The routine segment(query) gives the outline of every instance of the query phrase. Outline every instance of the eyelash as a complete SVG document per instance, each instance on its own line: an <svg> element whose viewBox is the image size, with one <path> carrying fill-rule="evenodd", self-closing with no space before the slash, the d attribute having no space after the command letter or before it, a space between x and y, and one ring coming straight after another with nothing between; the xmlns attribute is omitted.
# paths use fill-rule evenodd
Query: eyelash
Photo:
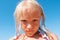
<svg viewBox="0 0 60 40"><path fill-rule="evenodd" d="M39 20L33 20L34 22Z"/></svg>
<svg viewBox="0 0 60 40"><path fill-rule="evenodd" d="M26 22L26 20L22 20L22 22Z"/></svg>
<svg viewBox="0 0 60 40"><path fill-rule="evenodd" d="M21 19L22 23L26 24L28 22L26 20L22 20ZM39 20L33 20L32 22L34 23L38 21Z"/></svg>

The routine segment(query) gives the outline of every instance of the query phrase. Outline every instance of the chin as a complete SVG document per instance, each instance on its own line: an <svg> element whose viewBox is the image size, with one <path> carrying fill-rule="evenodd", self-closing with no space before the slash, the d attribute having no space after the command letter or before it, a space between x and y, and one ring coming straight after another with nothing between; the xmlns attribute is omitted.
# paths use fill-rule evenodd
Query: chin
<svg viewBox="0 0 60 40"><path fill-rule="evenodd" d="M33 37L35 35L33 34L26 34L26 36Z"/></svg>

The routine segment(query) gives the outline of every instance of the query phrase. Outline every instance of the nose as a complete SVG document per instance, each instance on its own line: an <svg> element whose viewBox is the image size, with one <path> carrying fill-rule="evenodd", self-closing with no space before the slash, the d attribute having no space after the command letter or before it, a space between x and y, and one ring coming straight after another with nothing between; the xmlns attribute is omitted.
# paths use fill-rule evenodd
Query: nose
<svg viewBox="0 0 60 40"><path fill-rule="evenodd" d="M28 24L27 27L28 29L32 29L32 25L30 24Z"/></svg>

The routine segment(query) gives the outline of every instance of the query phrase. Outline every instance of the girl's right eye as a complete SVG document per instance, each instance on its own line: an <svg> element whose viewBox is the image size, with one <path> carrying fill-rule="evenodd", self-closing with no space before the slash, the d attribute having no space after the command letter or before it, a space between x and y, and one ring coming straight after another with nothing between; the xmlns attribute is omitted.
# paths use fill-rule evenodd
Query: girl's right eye
<svg viewBox="0 0 60 40"><path fill-rule="evenodd" d="M27 21L25 20L21 20L21 21L23 24L27 24Z"/></svg>
<svg viewBox="0 0 60 40"><path fill-rule="evenodd" d="M26 22L26 20L21 20L22 22Z"/></svg>

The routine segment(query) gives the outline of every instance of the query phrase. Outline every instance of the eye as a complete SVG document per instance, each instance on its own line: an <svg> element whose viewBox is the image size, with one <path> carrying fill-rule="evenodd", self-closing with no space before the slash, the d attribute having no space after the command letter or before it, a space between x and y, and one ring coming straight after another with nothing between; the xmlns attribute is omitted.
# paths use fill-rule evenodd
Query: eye
<svg viewBox="0 0 60 40"><path fill-rule="evenodd" d="M37 25L38 24L38 20L36 19L34 19L33 22L34 25Z"/></svg>
<svg viewBox="0 0 60 40"><path fill-rule="evenodd" d="M20 21L22 25L27 25L27 20L22 20Z"/></svg>
<svg viewBox="0 0 60 40"><path fill-rule="evenodd" d="M26 22L26 20L21 20L22 22Z"/></svg>
<svg viewBox="0 0 60 40"><path fill-rule="evenodd" d="M39 20L34 19L33 22L37 22Z"/></svg>

